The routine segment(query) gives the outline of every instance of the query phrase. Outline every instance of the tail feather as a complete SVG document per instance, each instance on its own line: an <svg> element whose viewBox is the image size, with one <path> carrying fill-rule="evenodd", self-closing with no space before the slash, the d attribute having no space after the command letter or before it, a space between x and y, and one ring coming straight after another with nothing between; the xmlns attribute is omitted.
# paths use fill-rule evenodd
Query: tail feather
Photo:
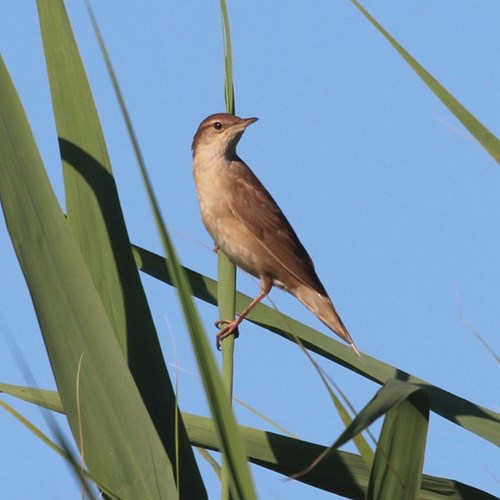
<svg viewBox="0 0 500 500"><path fill-rule="evenodd" d="M360 353L351 337L347 329L336 311L334 306L330 298L317 292L317 291L307 286L303 286L291 292L304 305L312 312L330 329L350 345L359 357Z"/></svg>

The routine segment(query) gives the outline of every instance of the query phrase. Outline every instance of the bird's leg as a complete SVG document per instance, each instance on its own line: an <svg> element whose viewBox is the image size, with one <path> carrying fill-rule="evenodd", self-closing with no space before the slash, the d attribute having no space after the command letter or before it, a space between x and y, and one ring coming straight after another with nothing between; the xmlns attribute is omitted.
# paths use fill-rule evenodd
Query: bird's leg
<svg viewBox="0 0 500 500"><path fill-rule="evenodd" d="M213 251L217 254L219 250L219 246L216 244L214 244L214 246Z"/></svg>
<svg viewBox="0 0 500 500"><path fill-rule="evenodd" d="M236 339L238 335L238 326L254 308L259 303L268 295L272 287L271 281L267 279L261 279L262 292L239 314L237 318L232 321L226 320L219 320L214 323L218 327L224 324L227 325L216 335L216 345L218 350L220 350L222 340L234 333Z"/></svg>

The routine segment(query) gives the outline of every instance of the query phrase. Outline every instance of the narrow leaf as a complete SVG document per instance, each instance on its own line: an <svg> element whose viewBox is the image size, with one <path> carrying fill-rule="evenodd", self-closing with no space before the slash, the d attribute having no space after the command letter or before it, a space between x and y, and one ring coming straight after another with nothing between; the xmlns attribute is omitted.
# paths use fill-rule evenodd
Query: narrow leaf
<svg viewBox="0 0 500 500"><path fill-rule="evenodd" d="M369 427L373 422L413 394L424 390L419 386L394 379L391 379L385 383L372 399L358 414L353 421L350 426L348 426L334 443L331 448L336 449L349 441L357 434Z"/></svg>
<svg viewBox="0 0 500 500"><path fill-rule="evenodd" d="M378 442L373 466L371 470L367 499L394 498L417 499L420 491L429 415L429 407L428 396L425 390L419 389L409 395L389 410L385 417L384 422Z"/></svg>
<svg viewBox="0 0 500 500"><path fill-rule="evenodd" d="M251 462L289 477L296 472L303 469L316 457L326 450L324 446L240 425L240 430L248 457ZM344 451L334 451L313 469L297 479L301 482L349 498L364 498L367 490L370 473L368 468L360 456ZM495 500L494 495L457 481L423 474L419 499L423 500L456 499ZM219 450L213 422L207 418L185 413L183 417L191 440L194 445L214 450ZM399 498L397 497L378 497L382 498Z"/></svg>
<svg viewBox="0 0 500 500"><path fill-rule="evenodd" d="M394 377L426 388L429 394L431 410L455 424L468 430L495 444L500 445L500 414L460 397L408 373L403 370L380 361L364 353L361 361L350 348L343 345L338 341L263 304L259 304L247 317L249 321L292 342L291 330L299 338L306 348L359 374L381 385ZM168 284L173 284L170 274L165 271L164 258L134 245L134 256L140 270ZM213 305L217 305L217 282L190 269L184 268L194 295L198 298ZM252 299L238 291L236 304L237 312L242 311ZM245 322L241 325L244 329Z"/></svg>
<svg viewBox="0 0 500 500"><path fill-rule="evenodd" d="M493 158L500 164L500 140L494 135L478 120L420 64L393 38L357 0L351 0L356 7L386 39L403 58L431 90L467 129Z"/></svg>
<svg viewBox="0 0 500 500"><path fill-rule="evenodd" d="M130 248L130 243L99 119L89 84L63 3L59 0L43 1L38 2L41 30L62 160L66 193L67 219L89 269L116 336L127 359L132 374L173 466L179 461L179 489L188 496L200 498L204 493L204 486L176 404L176 398L170 381L149 307ZM100 383L107 383L107 379L100 377ZM180 451L175 445L178 435Z"/></svg>
<svg viewBox="0 0 500 500"><path fill-rule="evenodd" d="M109 58L101 39L101 49L105 57L105 61L112 81L135 153L138 165L142 176L160 237L168 258L166 262L167 269L173 280L183 312L197 360L209 405L213 416L220 439L221 447L229 465L233 498L250 500L256 497L250 472L229 400L228 394L224 387L216 362L206 338L204 330L192 297L192 293L184 270L179 261L162 216L133 126L128 111Z"/></svg>
<svg viewBox="0 0 500 500"><path fill-rule="evenodd" d="M218 255L218 308L221 319L233 321L235 315L236 285L236 268L220 249ZM233 79L232 49L229 18L226 0L220 0L220 6L222 21L222 30L224 45L225 74L224 83L226 112L235 115L235 103ZM234 334L225 339L222 345L222 379L230 401L232 402L233 388L234 354L236 330ZM225 455L222 457L221 482L222 487L221 500L230 500L230 490L231 484Z"/></svg>
<svg viewBox="0 0 500 500"><path fill-rule="evenodd" d="M240 431L248 458L253 463L287 476L305 467L326 450L324 446L240 425ZM312 470L302 476L298 480L329 492L352 498L364 497L368 486L369 470L362 458L352 453L341 451L334 451ZM477 500L494 500L494 496L468 485L452 480L423 474L420 495L421 500L440 499L456 499L473 498ZM220 451L218 438L213 421L205 417L183 413L190 440L194 446ZM40 400L49 401L54 411L62 410L62 406L57 404L58 394L53 391L33 389L5 384L0 384L0 390L35 404Z"/></svg>
<svg viewBox="0 0 500 500"><path fill-rule="evenodd" d="M11 406L4 401L0 399L0 406L2 407L37 437L44 443L69 463L72 468L86 495L92 500L96 498L89 484L88 479L92 479L86 471L81 470L77 461L77 457L72 455L67 444L62 436L62 433L58 432L59 438L62 442L58 444L51 439L40 429ZM106 494L112 499L117 498L110 492L106 490Z"/></svg>
<svg viewBox="0 0 500 500"><path fill-rule="evenodd" d="M170 463L133 380L91 276L56 199L45 171L22 106L2 60L0 59L0 196L6 222L16 253L29 288L59 390L72 432L79 446L85 448L85 462L96 480L121 496L132 498L160 498L173 497L177 494ZM83 360L78 387L76 382L79 362L83 355Z"/></svg>

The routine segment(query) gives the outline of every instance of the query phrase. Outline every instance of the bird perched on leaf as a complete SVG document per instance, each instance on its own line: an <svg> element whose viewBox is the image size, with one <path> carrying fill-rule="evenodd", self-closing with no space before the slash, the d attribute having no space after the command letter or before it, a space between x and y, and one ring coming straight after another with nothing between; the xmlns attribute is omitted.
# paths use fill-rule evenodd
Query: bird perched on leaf
<svg viewBox="0 0 500 500"><path fill-rule="evenodd" d="M232 263L260 279L261 292L235 320L218 320L217 326L225 325L217 335L217 347L220 348L221 341L235 331L249 312L276 286L292 294L318 317L328 327L351 346L359 356L359 352L317 275L312 261L287 219L273 198L251 170L237 155L236 147L246 128L258 119L254 118L243 119L226 113L217 113L203 120L194 137L192 146L194 178L203 222L218 248L222 250Z"/></svg>

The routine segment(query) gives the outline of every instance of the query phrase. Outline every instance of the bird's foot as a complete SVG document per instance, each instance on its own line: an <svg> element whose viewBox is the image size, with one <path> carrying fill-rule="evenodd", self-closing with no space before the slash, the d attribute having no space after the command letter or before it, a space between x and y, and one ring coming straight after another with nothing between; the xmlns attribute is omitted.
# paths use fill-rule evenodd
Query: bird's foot
<svg viewBox="0 0 500 500"><path fill-rule="evenodd" d="M218 329L223 325L227 325L223 328L222 328L216 336L216 346L218 350L221 350L221 344L224 339L233 333L234 338L238 338L239 334L238 327L239 321L236 319L232 321L226 320L216 320L215 325Z"/></svg>
<svg viewBox="0 0 500 500"><path fill-rule="evenodd" d="M213 250L216 254L217 254L219 250L219 246L216 244L215 243Z"/></svg>

